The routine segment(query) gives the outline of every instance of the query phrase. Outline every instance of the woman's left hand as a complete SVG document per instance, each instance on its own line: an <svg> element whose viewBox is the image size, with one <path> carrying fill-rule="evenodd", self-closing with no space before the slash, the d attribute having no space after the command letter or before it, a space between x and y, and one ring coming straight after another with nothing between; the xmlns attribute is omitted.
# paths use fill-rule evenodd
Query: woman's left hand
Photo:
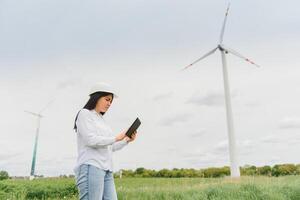
<svg viewBox="0 0 300 200"><path fill-rule="evenodd" d="M136 137L137 132L135 131L131 136L131 138L127 136L125 138L126 142L129 142L127 143L134 141Z"/></svg>

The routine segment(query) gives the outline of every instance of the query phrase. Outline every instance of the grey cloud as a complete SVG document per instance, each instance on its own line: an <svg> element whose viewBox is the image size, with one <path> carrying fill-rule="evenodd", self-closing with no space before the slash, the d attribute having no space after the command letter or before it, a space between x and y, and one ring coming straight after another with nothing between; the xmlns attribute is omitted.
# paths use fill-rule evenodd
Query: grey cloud
<svg viewBox="0 0 300 200"><path fill-rule="evenodd" d="M209 162L214 163L217 161L215 160L220 161L227 160L229 155L228 142L227 140L223 140L219 142L216 145L209 149L203 150L199 150L199 149L195 152L185 154L186 159L193 164L194 160L196 163L202 162L209 163ZM237 141L237 145L243 154L245 154L250 152L248 151L245 152L245 148L247 149L253 146L253 143L249 140L245 140L243 141Z"/></svg>
<svg viewBox="0 0 300 200"><path fill-rule="evenodd" d="M254 142L250 140L239 140L237 141L236 141L238 152L239 150L239 154L241 154L245 155L249 154L253 151L255 146L255 142ZM229 151L228 140L224 140L215 145L211 152L218 155L228 155L229 153Z"/></svg>
<svg viewBox="0 0 300 200"><path fill-rule="evenodd" d="M201 137L208 132L207 131L206 129L201 129L196 131L193 133L189 135L192 137Z"/></svg>
<svg viewBox="0 0 300 200"><path fill-rule="evenodd" d="M19 157L23 155L23 149L21 150L15 147L13 147L12 142L13 141L4 138L0 138L0 145L3 150L0 153L0 163L5 163L12 162L10 161L16 162L16 160L20 160L20 158ZM17 158L19 159L16 159Z"/></svg>
<svg viewBox="0 0 300 200"><path fill-rule="evenodd" d="M80 84L81 82L82 84L82 80L79 78L73 78L66 80L62 81L57 84L56 89L60 90L65 89L69 87L72 87Z"/></svg>
<svg viewBox="0 0 300 200"><path fill-rule="evenodd" d="M271 143L272 144L277 143L281 143L283 140L277 136L273 135L269 135L261 139L261 142L264 143Z"/></svg>
<svg viewBox="0 0 300 200"><path fill-rule="evenodd" d="M207 156L207 154L203 152L201 153L190 153L184 154L184 158L189 159L197 159L201 157L202 157L202 158Z"/></svg>
<svg viewBox="0 0 300 200"><path fill-rule="evenodd" d="M271 157L269 161L272 163L277 163L277 165L280 160L280 157L276 156L272 156L274 157Z"/></svg>
<svg viewBox="0 0 300 200"><path fill-rule="evenodd" d="M175 115L162 120L160 123L160 125L167 126L171 126L177 123L182 123L186 122L194 115L190 114L189 114L185 113L187 114Z"/></svg>
<svg viewBox="0 0 300 200"><path fill-rule="evenodd" d="M6 153L8 154L1 153L0 155L0 159L2 163L4 160L4 162L12 159L22 154L20 153Z"/></svg>
<svg viewBox="0 0 300 200"><path fill-rule="evenodd" d="M289 145L300 145L300 138L297 138L288 142Z"/></svg>
<svg viewBox="0 0 300 200"><path fill-rule="evenodd" d="M286 137L286 135L281 135L283 134L278 135L273 134L269 135L268 135L264 137L258 141L259 143L274 144L286 144L290 145L295 144L299 144L300 142L300 138L292 137Z"/></svg>
<svg viewBox="0 0 300 200"><path fill-rule="evenodd" d="M202 157L206 156L207 152L206 154L205 150L198 146L196 147L195 147L191 150L187 150L181 154L181 156L187 159L190 159Z"/></svg>
<svg viewBox="0 0 300 200"><path fill-rule="evenodd" d="M205 95L198 95L200 96L195 95L188 99L186 103L191 104L197 105L199 106L203 105L208 106L221 106L225 105L224 92L215 91L211 91L213 92L210 92ZM231 94L231 98L234 98L238 96L239 94L235 89Z"/></svg>
<svg viewBox="0 0 300 200"><path fill-rule="evenodd" d="M239 151L240 149L240 154L244 155L248 155L254 152L255 150L255 148L258 144L259 143L254 141L248 140L244 140L242 141L238 141L237 143Z"/></svg>
<svg viewBox="0 0 300 200"><path fill-rule="evenodd" d="M67 163L72 163L76 160L76 156L65 156L58 158L54 156L49 156L43 155L45 156L39 156L41 157L38 161L37 163L43 170L48 167L59 166L61 166ZM54 164L55 162L55 166Z"/></svg>
<svg viewBox="0 0 300 200"><path fill-rule="evenodd" d="M223 155L214 154L214 153L209 152L207 153L203 153L201 154L188 157L187 156L184 160L190 164L194 165L198 167L209 167L214 166L218 163L221 162L225 162L223 161L227 160L227 157Z"/></svg>
<svg viewBox="0 0 300 200"><path fill-rule="evenodd" d="M221 155L227 155L229 151L228 150L228 141L226 140L224 140L215 145L212 151L214 154Z"/></svg>
<svg viewBox="0 0 300 200"><path fill-rule="evenodd" d="M282 129L299 129L300 127L300 118L286 118L282 119L279 123L279 128Z"/></svg>
<svg viewBox="0 0 300 200"><path fill-rule="evenodd" d="M205 150L197 149L194 151L190 153L187 153L183 155L184 157L192 159L194 158L201 157L206 158L213 155L219 158L220 157L227 157L225 156L229 155L229 149L228 142L227 140L223 140L219 142L214 146L208 150ZM244 155L252 152L256 144L254 141L248 140L243 140L241 141L237 141L237 147L240 153Z"/></svg>
<svg viewBox="0 0 300 200"><path fill-rule="evenodd" d="M224 105L224 96L222 94L212 93L205 96L195 96L191 98L186 102L189 104L201 105L212 106L219 106Z"/></svg>
<svg viewBox="0 0 300 200"><path fill-rule="evenodd" d="M260 106L260 103L258 102L252 101L254 102L249 102L244 104L245 106L250 107L255 107Z"/></svg>
<svg viewBox="0 0 300 200"><path fill-rule="evenodd" d="M189 163L190 164L195 165L199 167L209 167L218 165L222 163L228 162L229 158L228 140L222 140L209 150L199 150L195 152L187 153L184 155L185 159L185 161ZM237 141L237 147L239 150L239 155L246 155L252 152L254 148L253 147L255 146L255 142L250 140L243 140L241 141Z"/></svg>
<svg viewBox="0 0 300 200"><path fill-rule="evenodd" d="M154 97L153 98L154 101L158 101L170 98L173 96L173 92L169 92L167 93L159 94Z"/></svg>

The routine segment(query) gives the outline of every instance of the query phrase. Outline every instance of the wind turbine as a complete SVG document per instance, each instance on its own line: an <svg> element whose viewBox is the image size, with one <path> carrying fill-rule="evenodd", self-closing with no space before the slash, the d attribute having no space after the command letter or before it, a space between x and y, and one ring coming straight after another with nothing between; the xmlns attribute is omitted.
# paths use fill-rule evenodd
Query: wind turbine
<svg viewBox="0 0 300 200"><path fill-rule="evenodd" d="M219 43L216 48L213 49L201 57L184 68L183 70L185 70L192 66L198 62L214 53L216 50L220 50L222 59L223 73L224 86L225 96L226 107L227 125L228 133L229 147L230 161L230 165L231 177L240 177L240 172L238 164L237 156L236 143L234 129L234 125L233 121L231 104L230 91L227 68L226 59L226 54L230 53L248 62L257 67L261 67L260 66L256 64L236 51L230 48L229 48L223 44L223 40L225 29L228 14L230 6L230 4L228 4L228 5L223 23L219 40Z"/></svg>
<svg viewBox="0 0 300 200"><path fill-rule="evenodd" d="M30 176L30 180L33 180L35 176L35 170L36 156L38 140L39 135L40 123L41 119L43 116L41 114L54 100L55 99L51 100L42 110L39 111L41 112L36 113L29 111L23 111L36 117L37 117L37 127L36 131L34 147L32 160Z"/></svg>

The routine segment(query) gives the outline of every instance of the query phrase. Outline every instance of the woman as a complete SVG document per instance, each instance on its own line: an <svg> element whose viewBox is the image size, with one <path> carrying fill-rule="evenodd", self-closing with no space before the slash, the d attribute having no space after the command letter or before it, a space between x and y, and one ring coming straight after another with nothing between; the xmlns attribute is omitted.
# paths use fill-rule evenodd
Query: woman
<svg viewBox="0 0 300 200"><path fill-rule="evenodd" d="M102 83L97 83L92 88L90 92L90 98L84 107L78 113L75 120L74 128L77 134L78 157L76 166L74 170L76 178L76 184L79 190L79 194L80 200L117 200L117 196L113 177L112 154L113 152L121 149L136 138L136 131L132 138L127 137L124 132L117 134L119 135L114 136L111 129L105 121L103 116L109 108L116 95L114 91L108 84Z"/></svg>

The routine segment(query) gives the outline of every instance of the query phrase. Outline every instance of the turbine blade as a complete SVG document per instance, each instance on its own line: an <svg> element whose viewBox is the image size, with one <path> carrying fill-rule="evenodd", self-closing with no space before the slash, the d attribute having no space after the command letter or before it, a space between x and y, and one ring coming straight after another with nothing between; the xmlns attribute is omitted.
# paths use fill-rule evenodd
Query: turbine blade
<svg viewBox="0 0 300 200"><path fill-rule="evenodd" d="M218 48L217 46L216 48L215 48L204 55L192 63L187 66L182 69L185 70L193 65L203 59L214 53Z"/></svg>
<svg viewBox="0 0 300 200"><path fill-rule="evenodd" d="M41 115L30 111L26 111L25 109L24 113L25 112L32 115L39 117L44 117Z"/></svg>
<svg viewBox="0 0 300 200"><path fill-rule="evenodd" d="M220 37L219 43L222 44L223 40L223 38L225 30L226 23L229 10L230 6L230 3L229 3L226 11L225 16L222 27Z"/></svg>
<svg viewBox="0 0 300 200"><path fill-rule="evenodd" d="M54 97L53 99L46 104L43 109L40 109L42 110L38 113L40 114L48 107L52 104L55 99Z"/></svg>
<svg viewBox="0 0 300 200"><path fill-rule="evenodd" d="M223 45L223 49L228 52L229 52L234 55L246 61L247 62L248 62L256 66L256 67L260 67L259 65L253 62L253 61L242 55L238 52L234 50L227 47L224 47Z"/></svg>

